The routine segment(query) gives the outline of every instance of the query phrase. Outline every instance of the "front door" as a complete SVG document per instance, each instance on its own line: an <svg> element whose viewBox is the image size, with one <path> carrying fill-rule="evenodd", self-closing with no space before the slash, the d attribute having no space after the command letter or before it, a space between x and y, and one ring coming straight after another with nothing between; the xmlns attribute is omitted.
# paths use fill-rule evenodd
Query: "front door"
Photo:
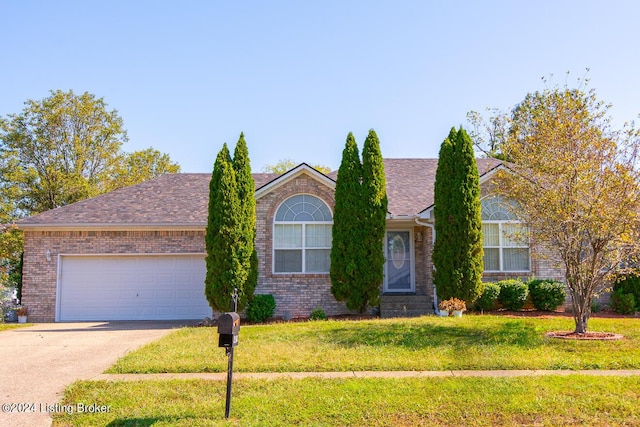
<svg viewBox="0 0 640 427"><path fill-rule="evenodd" d="M385 255L386 259L385 268L385 277L384 292L396 292L401 293L414 292L413 269L412 254L413 250L410 230L390 230L386 232L385 249Z"/></svg>

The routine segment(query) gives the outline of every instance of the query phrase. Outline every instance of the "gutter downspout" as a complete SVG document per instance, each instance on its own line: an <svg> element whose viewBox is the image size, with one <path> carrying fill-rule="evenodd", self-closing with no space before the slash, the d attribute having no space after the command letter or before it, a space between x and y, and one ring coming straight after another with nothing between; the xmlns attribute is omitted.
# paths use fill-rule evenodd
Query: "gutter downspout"
<svg viewBox="0 0 640 427"><path fill-rule="evenodd" d="M434 224L421 222L419 217L415 217L414 220L417 225L424 226L431 228L432 232L432 249L434 245L436 238L435 233L435 229ZM438 309L437 311L438 303L437 292L434 284L433 297L433 306L432 308L434 312L434 314L438 314Z"/></svg>

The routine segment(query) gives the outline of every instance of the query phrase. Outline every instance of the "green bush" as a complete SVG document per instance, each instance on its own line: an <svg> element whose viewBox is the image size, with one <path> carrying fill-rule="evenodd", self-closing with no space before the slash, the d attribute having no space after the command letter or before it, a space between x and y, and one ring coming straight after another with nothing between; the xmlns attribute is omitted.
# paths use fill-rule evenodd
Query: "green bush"
<svg viewBox="0 0 640 427"><path fill-rule="evenodd" d="M263 322L272 317L275 311L276 305L273 295L269 294L265 294L263 295L255 295L249 304L246 311L247 317L251 322L258 323Z"/></svg>
<svg viewBox="0 0 640 427"><path fill-rule="evenodd" d="M500 286L500 293L498 297L498 300L503 307L507 309L516 311L521 309L526 302L529 294L528 286L520 280L516 279L507 279L496 283Z"/></svg>
<svg viewBox="0 0 640 427"><path fill-rule="evenodd" d="M552 311L565 302L566 296L566 288L564 283L550 279L534 279L529 282L528 285L529 292L534 306L537 310L548 311Z"/></svg>
<svg viewBox="0 0 640 427"><path fill-rule="evenodd" d="M636 311L640 311L640 276L635 275L621 278L614 284L614 291L622 290L622 293L629 294L633 294L636 306L635 307Z"/></svg>
<svg viewBox="0 0 640 427"><path fill-rule="evenodd" d="M625 314L634 314L636 310L636 304L634 295L630 293L624 293L621 288L612 293L611 298L611 305L614 311L618 313Z"/></svg>
<svg viewBox="0 0 640 427"><path fill-rule="evenodd" d="M484 284L484 288L482 293L479 298L475 302L475 307L477 310L486 311L491 310L494 306L499 296L500 292L500 287L497 283L488 282Z"/></svg>
<svg viewBox="0 0 640 427"><path fill-rule="evenodd" d="M326 320L327 316L323 309L320 306L312 311L310 315L309 320Z"/></svg>

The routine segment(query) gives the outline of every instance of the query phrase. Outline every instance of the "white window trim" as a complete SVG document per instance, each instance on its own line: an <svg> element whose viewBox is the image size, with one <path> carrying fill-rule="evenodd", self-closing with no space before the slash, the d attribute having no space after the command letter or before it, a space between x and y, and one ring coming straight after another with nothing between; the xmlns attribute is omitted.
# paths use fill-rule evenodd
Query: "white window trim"
<svg viewBox="0 0 640 427"><path fill-rule="evenodd" d="M329 274L329 271L316 271L306 272L306 254L307 250L331 250L331 246L325 247L306 247L306 225L333 225L333 222L326 221L320 222L310 222L288 221L274 221L273 223L272 236L275 236L275 232L276 225L302 225L302 245L298 248L279 248L275 246L275 238L272 238L272 274L277 275L313 274ZM276 272L276 267L275 265L276 261L275 252L278 250L302 251L302 271L292 272Z"/></svg>
<svg viewBox="0 0 640 427"><path fill-rule="evenodd" d="M515 224L522 225L526 230L526 226L521 221L507 220L484 220L481 225L488 224L498 224L499 242L499 246L483 246L483 249L487 248L490 249L499 249L499 256L500 270L484 270L485 273L514 273L531 272L531 253L530 242L521 245L505 246L503 243L503 224ZM504 267L504 259L503 250L506 249L528 249L528 262L529 268L522 270L506 270Z"/></svg>
<svg viewBox="0 0 640 427"><path fill-rule="evenodd" d="M304 195L316 198L323 202L333 217L334 213L329 204L322 198L316 194L306 193L298 193L284 199L274 211L274 216L272 222L271 246L272 260L272 264L271 269L272 275L282 276L318 274L330 274L329 270L321 272L316 271L310 272L306 272L306 250L331 250L331 246L327 247L320 247L306 248L306 234L305 225L333 225L333 221L278 221L275 219L278 212L287 201L294 197ZM276 225L302 225L302 246L299 248L276 248L275 243L275 233ZM276 250L302 250L302 271L292 272L276 272Z"/></svg>

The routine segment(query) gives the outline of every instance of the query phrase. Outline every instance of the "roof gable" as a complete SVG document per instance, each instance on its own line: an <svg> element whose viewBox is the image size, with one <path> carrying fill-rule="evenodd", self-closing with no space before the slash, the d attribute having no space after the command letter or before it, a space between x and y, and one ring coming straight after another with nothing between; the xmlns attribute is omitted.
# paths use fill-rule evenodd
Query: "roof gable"
<svg viewBox="0 0 640 427"><path fill-rule="evenodd" d="M335 182L333 179L305 163L301 163L301 164L259 187L256 185L255 197L258 199L282 186L283 185L295 179L301 175L305 174L309 176L313 179L323 184L331 189L335 189Z"/></svg>

